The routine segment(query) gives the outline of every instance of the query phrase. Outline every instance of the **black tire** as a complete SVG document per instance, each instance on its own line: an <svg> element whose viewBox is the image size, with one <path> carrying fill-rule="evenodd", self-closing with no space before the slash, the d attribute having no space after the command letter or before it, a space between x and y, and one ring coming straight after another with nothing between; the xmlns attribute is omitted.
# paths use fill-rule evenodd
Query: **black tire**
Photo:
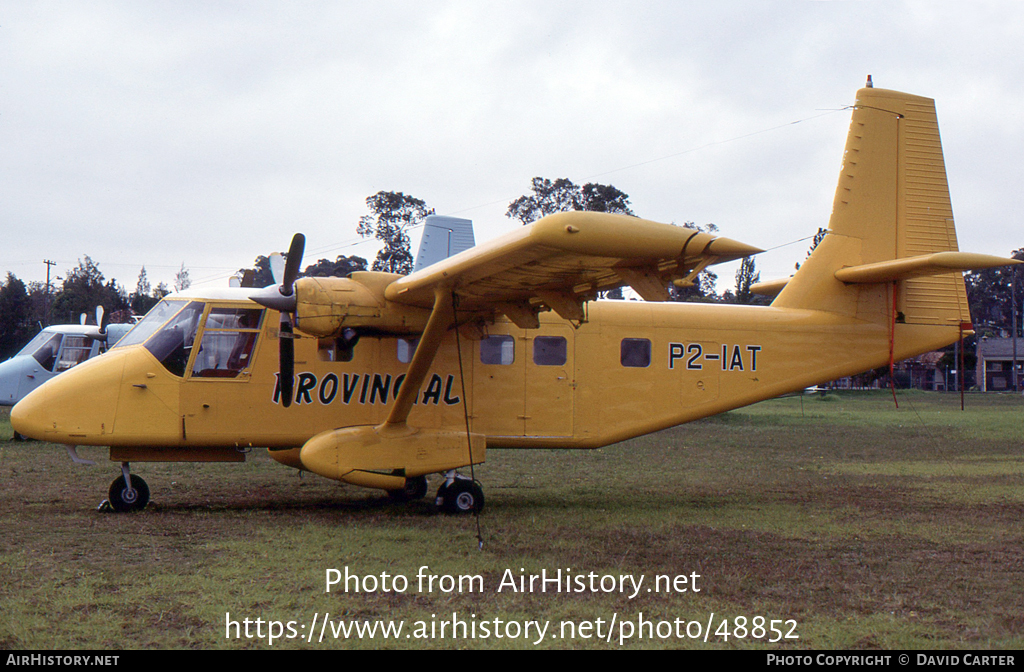
<svg viewBox="0 0 1024 672"><path fill-rule="evenodd" d="M443 512L452 515L475 513L481 512L484 507L484 497L482 489L479 483L468 479L456 479L450 486L443 486L438 490L437 504Z"/></svg>
<svg viewBox="0 0 1024 672"><path fill-rule="evenodd" d="M120 476L112 482L108 495L108 501L115 512L128 512L142 510L148 504L150 497L150 492L146 481L135 474L131 474L131 485L133 492L129 494L124 477Z"/></svg>
<svg viewBox="0 0 1024 672"><path fill-rule="evenodd" d="M407 502L421 499L426 495L428 488L427 478L424 476L407 478L404 489L389 490L388 494L393 501L398 502Z"/></svg>

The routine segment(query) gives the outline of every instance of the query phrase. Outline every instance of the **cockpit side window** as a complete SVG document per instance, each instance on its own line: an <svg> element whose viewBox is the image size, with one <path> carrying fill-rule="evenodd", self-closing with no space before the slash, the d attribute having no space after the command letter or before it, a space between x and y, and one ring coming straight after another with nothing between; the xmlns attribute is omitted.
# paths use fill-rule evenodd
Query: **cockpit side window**
<svg viewBox="0 0 1024 672"><path fill-rule="evenodd" d="M161 362L168 371L177 376L184 376L185 371L204 306L203 302L191 302L175 316L145 343L145 347ZM125 338L130 337L149 317L138 325Z"/></svg>
<svg viewBox="0 0 1024 672"><path fill-rule="evenodd" d="M67 370L88 359L92 353L93 345L93 340L85 336L71 335L66 335L64 340L56 370L57 373Z"/></svg>
<svg viewBox="0 0 1024 672"><path fill-rule="evenodd" d="M264 309L234 308L225 308L213 307L208 315L200 347L192 366L191 376L205 378L234 378L251 365L251 359L260 330L264 313Z"/></svg>

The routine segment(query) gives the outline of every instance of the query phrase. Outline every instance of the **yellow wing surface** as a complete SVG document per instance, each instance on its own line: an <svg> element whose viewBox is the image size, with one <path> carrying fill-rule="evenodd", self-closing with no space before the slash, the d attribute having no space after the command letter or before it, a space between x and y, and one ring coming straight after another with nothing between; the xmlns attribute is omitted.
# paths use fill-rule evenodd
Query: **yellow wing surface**
<svg viewBox="0 0 1024 672"><path fill-rule="evenodd" d="M551 215L533 224L388 284L385 294L388 301L427 308L434 305L436 288L445 286L455 292L461 310L502 312L522 328L536 327L537 313L550 308L565 319L578 320L584 317L582 304L600 292L627 285L645 300L668 300L667 284L691 285L699 272L708 266L762 252L759 248L692 229L627 216L592 212L568 212Z"/></svg>

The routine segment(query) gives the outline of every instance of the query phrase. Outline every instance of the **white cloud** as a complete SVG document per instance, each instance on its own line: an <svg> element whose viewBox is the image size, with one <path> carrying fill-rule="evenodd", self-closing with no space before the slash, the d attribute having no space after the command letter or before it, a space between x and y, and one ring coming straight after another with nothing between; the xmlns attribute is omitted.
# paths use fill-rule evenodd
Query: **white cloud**
<svg viewBox="0 0 1024 672"><path fill-rule="evenodd" d="M717 223L723 235L766 247L801 238L827 223L849 112L816 116L849 103L869 72L878 85L936 97L963 248L999 254L1023 245L1015 219L1017 157L1023 147L1019 120L1024 12L1016 3L554 2L205 3L19 3L7 6L0 32L0 169L5 238L0 267L28 280L46 276L42 258L58 258L66 268L88 253L106 274L131 287L143 263L154 281L171 279L183 260L195 279L218 278L287 243L293 231L307 232L311 253L373 255L373 245L351 246L366 197L381 189L406 191L445 213L473 217L483 240L514 226L503 215L507 201L525 192L534 175L607 182L629 193L638 214L663 221ZM807 248L801 243L762 260L762 277L788 272Z"/></svg>

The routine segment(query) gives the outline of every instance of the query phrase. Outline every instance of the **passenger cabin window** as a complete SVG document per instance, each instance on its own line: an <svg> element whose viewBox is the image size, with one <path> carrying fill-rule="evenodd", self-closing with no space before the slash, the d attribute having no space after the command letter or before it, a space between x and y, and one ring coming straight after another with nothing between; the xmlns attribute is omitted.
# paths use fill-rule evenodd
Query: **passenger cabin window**
<svg viewBox="0 0 1024 672"><path fill-rule="evenodd" d="M627 367L641 368L648 367L651 361L651 342L647 339L626 338L622 340L620 350L620 359L622 366Z"/></svg>
<svg viewBox="0 0 1024 672"><path fill-rule="evenodd" d="M262 309L237 308L215 308L211 309L206 321L203 337L192 367L191 376L205 378L234 378L251 365L251 358L259 333L264 312Z"/></svg>
<svg viewBox="0 0 1024 672"><path fill-rule="evenodd" d="M92 339L85 336L68 335L64 337L63 345L57 365L56 372L61 372L67 370L88 359L92 351L93 343Z"/></svg>
<svg viewBox="0 0 1024 672"><path fill-rule="evenodd" d="M205 305L201 302L192 302L187 305L146 341L145 346L168 371L177 376L184 376L185 371L197 331L199 321ZM149 315L125 337L131 337L133 333L149 319Z"/></svg>
<svg viewBox="0 0 1024 672"><path fill-rule="evenodd" d="M566 364L567 360L567 340L563 337L538 336L534 338L533 345L533 362L538 365L545 366L562 366Z"/></svg>
<svg viewBox="0 0 1024 672"><path fill-rule="evenodd" d="M513 337L508 335L493 335L485 338L480 341L480 359L482 364L505 365L510 365L514 362L515 356L515 342Z"/></svg>
<svg viewBox="0 0 1024 672"><path fill-rule="evenodd" d="M407 363L411 362L420 339L398 339L397 344L397 359L402 363Z"/></svg>

